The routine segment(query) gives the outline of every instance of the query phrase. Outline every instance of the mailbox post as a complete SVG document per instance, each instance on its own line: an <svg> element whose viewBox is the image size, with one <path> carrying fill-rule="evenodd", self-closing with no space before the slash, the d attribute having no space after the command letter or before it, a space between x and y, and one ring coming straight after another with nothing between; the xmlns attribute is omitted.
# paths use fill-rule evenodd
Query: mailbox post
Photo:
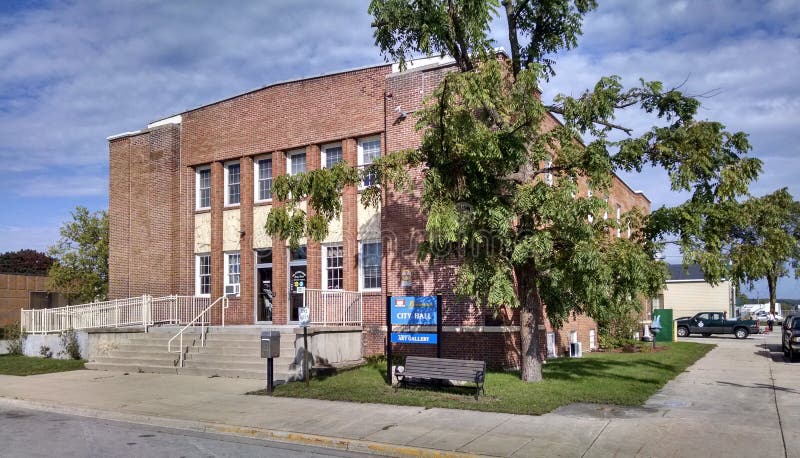
<svg viewBox="0 0 800 458"><path fill-rule="evenodd" d="M309 358L308 347L307 333L310 323L310 309L305 306L299 309L299 321L300 325L303 329L303 343L304 347L303 356L303 367L304 379L306 387L309 387L310 379L309 365L308 356Z"/></svg>
<svg viewBox="0 0 800 458"><path fill-rule="evenodd" d="M274 385L273 380L273 358L276 358L280 356L280 332L276 331L265 331L261 333L261 357L267 359L266 370L266 388L269 395L273 394L273 389Z"/></svg>
<svg viewBox="0 0 800 458"><path fill-rule="evenodd" d="M656 316L650 326L650 329L653 335L653 349L657 348L656 347L656 337L658 333L662 330L662 326L660 322L660 316Z"/></svg>

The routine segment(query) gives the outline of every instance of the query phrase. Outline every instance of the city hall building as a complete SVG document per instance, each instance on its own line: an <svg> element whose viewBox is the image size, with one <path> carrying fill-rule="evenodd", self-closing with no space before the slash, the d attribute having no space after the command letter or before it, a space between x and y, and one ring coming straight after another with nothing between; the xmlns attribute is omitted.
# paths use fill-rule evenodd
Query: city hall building
<svg viewBox="0 0 800 458"><path fill-rule="evenodd" d="M285 241L269 236L264 227L270 210L283 204L272 197L271 186L276 177L331 166L341 160L361 167L390 152L419 146L421 133L415 130L413 114L453 65L443 60L428 60L401 71L388 64L273 84L152 122L144 129L109 137L110 161L110 295L112 299L146 295L229 296L226 325L296 328L304 287L307 301L317 298L309 307L329 306L331 311L311 312L314 327L345 326L359 333L362 356L384 352L386 336L386 295L443 295L442 357L484 359L494 366L515 367L519 365L519 314L509 309L497 316L471 301L458 300L453 293L455 265L438 261L432 264L417 261L417 247L425 238L425 216L418 205L421 188L409 193L385 190L381 208L362 207L357 186L348 187L342 193L343 211L339 219L331 222L328 237L320 243L305 239L299 249L290 250ZM550 356L562 356L571 342L582 342L584 350L598 347L595 322L579 315L555 331L548 323L541 349ZM649 200L615 177L605 217L614 218L635 206L649 212ZM359 298L357 315L344 317L330 305L345 296ZM416 354L433 354L433 347L419 345L405 349ZM542 128L555 125L558 121L551 116Z"/></svg>

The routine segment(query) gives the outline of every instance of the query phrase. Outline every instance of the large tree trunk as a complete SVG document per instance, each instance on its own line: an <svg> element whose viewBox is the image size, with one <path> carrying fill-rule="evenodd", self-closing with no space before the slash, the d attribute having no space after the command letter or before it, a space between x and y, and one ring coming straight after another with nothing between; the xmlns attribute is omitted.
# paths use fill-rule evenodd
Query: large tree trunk
<svg viewBox="0 0 800 458"><path fill-rule="evenodd" d="M777 276L773 274L767 274L767 280L769 293L770 309L770 313L774 314L775 312L776 296L776 292Z"/></svg>
<svg viewBox="0 0 800 458"><path fill-rule="evenodd" d="M518 297L521 303L520 326L521 354L520 358L521 368L521 380L528 382L542 382L542 357L540 349L540 335L539 326L543 318L543 309L541 299L538 292L532 272L517 271Z"/></svg>

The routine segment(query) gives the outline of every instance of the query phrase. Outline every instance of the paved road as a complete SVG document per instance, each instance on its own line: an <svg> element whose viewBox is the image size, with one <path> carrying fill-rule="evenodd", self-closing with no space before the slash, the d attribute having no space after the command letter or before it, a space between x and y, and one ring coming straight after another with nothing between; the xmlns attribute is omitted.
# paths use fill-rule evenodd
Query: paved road
<svg viewBox="0 0 800 458"><path fill-rule="evenodd" d="M358 456L362 455L309 447L212 434L162 428L19 408L0 407L0 455L7 458L16 457L206 457L237 457L242 456L275 457L301 457Z"/></svg>

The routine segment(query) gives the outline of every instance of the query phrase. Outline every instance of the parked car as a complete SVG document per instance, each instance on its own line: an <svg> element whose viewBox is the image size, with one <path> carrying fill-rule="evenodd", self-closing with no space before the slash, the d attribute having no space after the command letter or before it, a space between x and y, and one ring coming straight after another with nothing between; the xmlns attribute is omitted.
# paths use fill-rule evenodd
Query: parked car
<svg viewBox="0 0 800 458"><path fill-rule="evenodd" d="M792 362L796 361L800 356L800 313L797 312L788 314L781 327L782 333L782 349L785 356Z"/></svg>
<svg viewBox="0 0 800 458"><path fill-rule="evenodd" d="M761 310L763 311L759 311L753 315L751 315L751 319L753 319L759 321L766 321L767 319L768 312ZM784 317L778 313L774 313L774 321L779 324L783 322L784 321Z"/></svg>
<svg viewBox="0 0 800 458"><path fill-rule="evenodd" d="M734 334L737 339L742 339L746 338L751 334L759 334L759 329L758 322L754 320L728 319L724 313L718 312L701 312L690 318L676 319L677 333L678 337L686 337L694 333L698 333L704 336L709 336L713 334Z"/></svg>

